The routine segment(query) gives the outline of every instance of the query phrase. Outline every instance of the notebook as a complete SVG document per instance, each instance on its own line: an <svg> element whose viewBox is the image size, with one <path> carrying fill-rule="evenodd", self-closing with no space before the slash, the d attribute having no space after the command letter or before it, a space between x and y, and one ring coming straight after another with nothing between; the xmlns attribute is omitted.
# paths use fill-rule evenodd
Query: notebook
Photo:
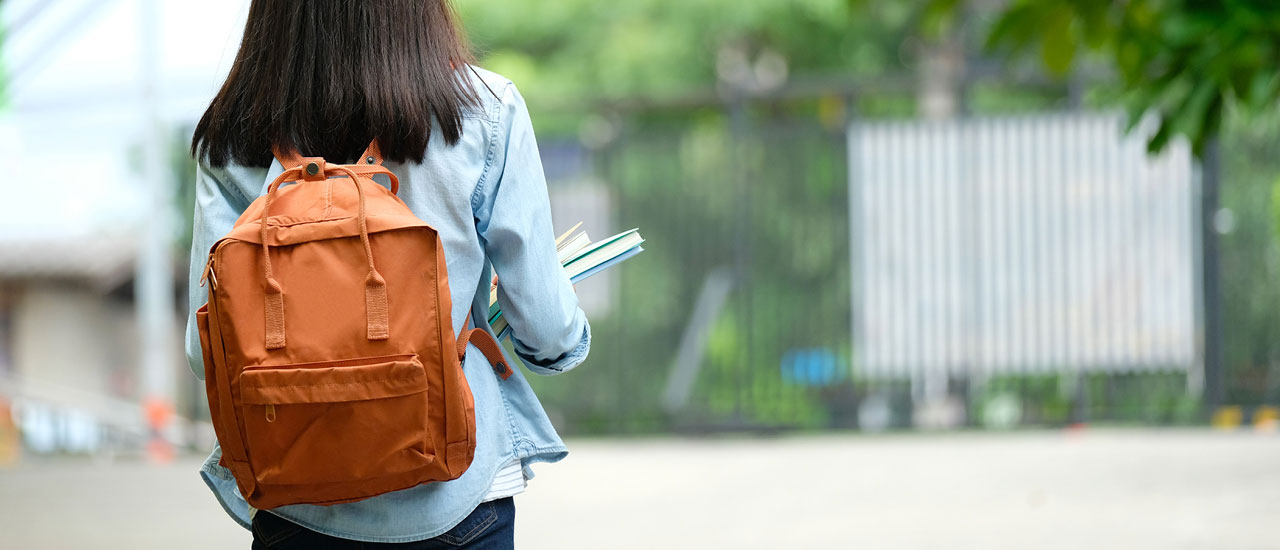
<svg viewBox="0 0 1280 550"><path fill-rule="evenodd" d="M585 232L578 231L583 224L579 223L557 238L557 256L566 271L572 284L576 284L639 254L644 250L641 245L645 242L637 229L632 229L593 243ZM495 276L490 295L489 322L499 339L508 338L511 332L497 300L497 288L500 283Z"/></svg>

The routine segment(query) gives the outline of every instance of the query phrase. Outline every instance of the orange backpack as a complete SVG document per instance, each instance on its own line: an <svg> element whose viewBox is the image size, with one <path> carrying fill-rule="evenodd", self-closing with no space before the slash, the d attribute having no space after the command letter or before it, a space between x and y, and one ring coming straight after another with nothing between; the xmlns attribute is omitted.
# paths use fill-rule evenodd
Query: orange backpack
<svg viewBox="0 0 1280 550"><path fill-rule="evenodd" d="M208 282L209 302L197 312L211 418L223 452L221 464L232 471L242 496L256 508L267 509L290 504L332 504L354 501L428 482L456 479L470 466L476 447L474 401L460 365L468 342L475 344L504 379L512 374L496 341L482 329L465 330L454 338L445 254L437 231L415 216L397 196L399 181L382 163L376 143L361 157L366 164L336 165L275 150L285 170L239 218L231 232L213 246L200 284ZM391 181L390 191L370 178L385 173Z"/></svg>

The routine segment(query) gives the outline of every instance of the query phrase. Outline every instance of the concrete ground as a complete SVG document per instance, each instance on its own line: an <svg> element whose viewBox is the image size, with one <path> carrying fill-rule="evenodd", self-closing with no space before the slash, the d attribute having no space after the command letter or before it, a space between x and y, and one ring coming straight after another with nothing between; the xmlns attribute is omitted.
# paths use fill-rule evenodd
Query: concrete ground
<svg viewBox="0 0 1280 550"><path fill-rule="evenodd" d="M536 466L538 476L517 500L517 547L525 550L696 548L753 549L831 548L918 549L1280 549L1280 434L1136 430L991 434L832 435L753 439L571 440L571 456L560 464ZM27 462L0 472L0 548L12 550L60 549L249 548L249 535L225 517L196 475L197 458L188 458L170 466L65 459Z"/></svg>

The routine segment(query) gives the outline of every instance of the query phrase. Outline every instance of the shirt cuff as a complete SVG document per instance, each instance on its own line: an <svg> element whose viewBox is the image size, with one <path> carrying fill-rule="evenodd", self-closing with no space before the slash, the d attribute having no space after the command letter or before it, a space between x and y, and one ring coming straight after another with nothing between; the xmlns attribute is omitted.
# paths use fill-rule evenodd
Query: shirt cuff
<svg viewBox="0 0 1280 550"><path fill-rule="evenodd" d="M523 344L513 337L513 347L518 357L530 371L540 375L555 375L569 371L584 361L588 355L591 343L591 330L589 322L582 316L582 323L583 327L580 339L574 348L558 357L550 360L539 360Z"/></svg>

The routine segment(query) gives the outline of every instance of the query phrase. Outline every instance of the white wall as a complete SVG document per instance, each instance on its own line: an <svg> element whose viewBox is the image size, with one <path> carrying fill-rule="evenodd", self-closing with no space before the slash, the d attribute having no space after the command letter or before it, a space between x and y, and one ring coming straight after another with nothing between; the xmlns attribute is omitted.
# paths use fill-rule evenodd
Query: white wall
<svg viewBox="0 0 1280 550"><path fill-rule="evenodd" d="M14 374L22 380L123 397L119 391L130 389L130 380L136 377L137 351L132 310L124 303L110 303L91 290L57 285L27 286L19 290L13 302L13 315Z"/></svg>

